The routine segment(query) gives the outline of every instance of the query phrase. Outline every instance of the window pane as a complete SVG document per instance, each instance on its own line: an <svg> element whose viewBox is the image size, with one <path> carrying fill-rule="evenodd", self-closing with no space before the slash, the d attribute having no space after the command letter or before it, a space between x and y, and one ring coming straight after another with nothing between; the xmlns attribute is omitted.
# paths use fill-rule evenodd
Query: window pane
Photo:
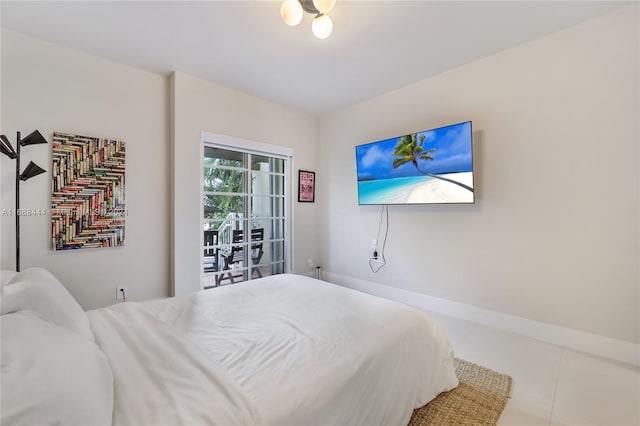
<svg viewBox="0 0 640 426"><path fill-rule="evenodd" d="M276 173L284 173L285 169L284 168L284 161L283 159L271 158L270 163L270 171Z"/></svg>
<svg viewBox="0 0 640 426"><path fill-rule="evenodd" d="M226 169L205 167L203 173L203 183L204 191L209 192L220 192L243 193L245 192L245 187L244 183L246 172Z"/></svg>
<svg viewBox="0 0 640 426"><path fill-rule="evenodd" d="M278 263L271 266L271 273L274 274L283 274L284 272L284 262L280 262L282 263Z"/></svg>
<svg viewBox="0 0 640 426"><path fill-rule="evenodd" d="M268 256L264 255L268 258L264 261L268 263L279 261L284 261L284 241L274 241L269 244Z"/></svg>
<svg viewBox="0 0 640 426"><path fill-rule="evenodd" d="M251 209L251 218L255 221L257 217L261 219L272 217L273 213L271 209L271 200L267 197L259 197L255 196L250 200L252 200Z"/></svg>
<svg viewBox="0 0 640 426"><path fill-rule="evenodd" d="M205 221L204 226L204 231L210 231L219 230L222 220L216 219L218 220Z"/></svg>
<svg viewBox="0 0 640 426"><path fill-rule="evenodd" d="M271 217L272 215L271 205L270 198L265 197L254 196L252 199L252 205L251 218L260 218Z"/></svg>
<svg viewBox="0 0 640 426"><path fill-rule="evenodd" d="M227 245L234 244L234 236L246 229L246 219L244 219L242 214L238 214L230 213L225 219L222 223L219 230L219 236L221 244ZM229 246L224 249L229 251Z"/></svg>
<svg viewBox="0 0 640 426"><path fill-rule="evenodd" d="M268 172L275 173L284 173L284 160L276 158L260 155L252 155L251 164L251 170Z"/></svg>
<svg viewBox="0 0 640 426"><path fill-rule="evenodd" d="M271 216L274 217L284 217L284 198L279 197L277 198L272 198L271 203L272 212Z"/></svg>
<svg viewBox="0 0 640 426"><path fill-rule="evenodd" d="M214 195L204 195L203 199L204 219L217 219L224 220L231 214L240 215L242 218L244 206L244 197L240 196Z"/></svg>
<svg viewBox="0 0 640 426"><path fill-rule="evenodd" d="M272 175L270 179L271 179L270 188L270 194L273 195L284 195L284 187L285 189L284 180L284 176L276 175Z"/></svg>
<svg viewBox="0 0 640 426"><path fill-rule="evenodd" d="M267 220L258 220L252 219L251 222L251 227L254 238L258 238L256 234L258 231L262 233L263 235L263 239L268 239L269 237L269 221Z"/></svg>
<svg viewBox="0 0 640 426"><path fill-rule="evenodd" d="M246 154L240 152L206 146L204 148L204 162L205 166L220 166L243 167Z"/></svg>
<svg viewBox="0 0 640 426"><path fill-rule="evenodd" d="M260 155L252 155L251 166L251 170L256 170L269 171L270 166L269 157Z"/></svg>
<svg viewBox="0 0 640 426"><path fill-rule="evenodd" d="M254 195L263 196L284 195L284 176L271 174L262 172L251 172L252 189Z"/></svg>
<svg viewBox="0 0 640 426"><path fill-rule="evenodd" d="M284 226L284 219L272 219L271 222L271 232L270 234L271 238L269 239L284 239L285 237Z"/></svg>
<svg viewBox="0 0 640 426"><path fill-rule="evenodd" d="M252 193L255 195L264 196L268 196L270 193L270 176L268 173L256 172L251 172Z"/></svg>

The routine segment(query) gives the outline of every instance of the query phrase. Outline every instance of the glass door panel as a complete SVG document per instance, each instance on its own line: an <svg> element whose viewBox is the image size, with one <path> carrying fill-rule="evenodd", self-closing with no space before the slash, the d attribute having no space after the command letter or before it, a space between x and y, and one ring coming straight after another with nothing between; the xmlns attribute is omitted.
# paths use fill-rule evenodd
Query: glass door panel
<svg viewBox="0 0 640 426"><path fill-rule="evenodd" d="M283 273L285 269L285 178L285 159L206 145L204 150L203 185L204 260L203 264L205 288L235 283L274 274Z"/></svg>

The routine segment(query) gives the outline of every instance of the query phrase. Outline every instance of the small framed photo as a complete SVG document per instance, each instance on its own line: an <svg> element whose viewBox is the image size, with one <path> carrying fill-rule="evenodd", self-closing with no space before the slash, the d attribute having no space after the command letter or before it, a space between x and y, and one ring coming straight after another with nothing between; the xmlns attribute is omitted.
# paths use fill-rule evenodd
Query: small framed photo
<svg viewBox="0 0 640 426"><path fill-rule="evenodd" d="M315 198L315 172L299 170L298 191L298 202L314 202Z"/></svg>

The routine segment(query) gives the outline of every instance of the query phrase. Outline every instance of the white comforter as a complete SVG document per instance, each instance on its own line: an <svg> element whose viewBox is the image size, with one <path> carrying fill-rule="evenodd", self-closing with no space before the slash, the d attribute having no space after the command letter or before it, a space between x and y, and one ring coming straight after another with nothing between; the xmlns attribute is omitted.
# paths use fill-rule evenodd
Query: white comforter
<svg viewBox="0 0 640 426"><path fill-rule="evenodd" d="M106 353L114 371L115 383L114 425L153 424L264 424L277 426L346 425L406 425L413 409L423 405L441 392L457 386L451 346L439 325L419 310L324 282L293 275L280 275L181 297L139 304L127 303L91 312L89 316L97 341Z"/></svg>
<svg viewBox="0 0 640 426"><path fill-rule="evenodd" d="M106 355L111 366L114 378L114 398L113 425L141 426L146 425L162 426L191 425L256 425L264 422L235 380L213 359L181 333L160 320L141 304L127 303L87 312L96 341Z"/></svg>

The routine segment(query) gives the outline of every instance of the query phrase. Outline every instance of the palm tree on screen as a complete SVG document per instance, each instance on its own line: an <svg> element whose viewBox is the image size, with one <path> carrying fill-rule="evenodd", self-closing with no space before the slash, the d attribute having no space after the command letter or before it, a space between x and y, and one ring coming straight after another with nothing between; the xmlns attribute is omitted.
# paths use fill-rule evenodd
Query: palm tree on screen
<svg viewBox="0 0 640 426"><path fill-rule="evenodd" d="M395 169L407 163L411 162L418 172L427 176L439 179L455 184L473 192L473 188L454 180L428 173L419 169L418 160L433 160L433 156L431 154L437 151L437 149L433 148L424 149L424 144L425 136L420 134L419 141L416 133L400 137L394 149L394 156L397 156L393 161L392 166Z"/></svg>

